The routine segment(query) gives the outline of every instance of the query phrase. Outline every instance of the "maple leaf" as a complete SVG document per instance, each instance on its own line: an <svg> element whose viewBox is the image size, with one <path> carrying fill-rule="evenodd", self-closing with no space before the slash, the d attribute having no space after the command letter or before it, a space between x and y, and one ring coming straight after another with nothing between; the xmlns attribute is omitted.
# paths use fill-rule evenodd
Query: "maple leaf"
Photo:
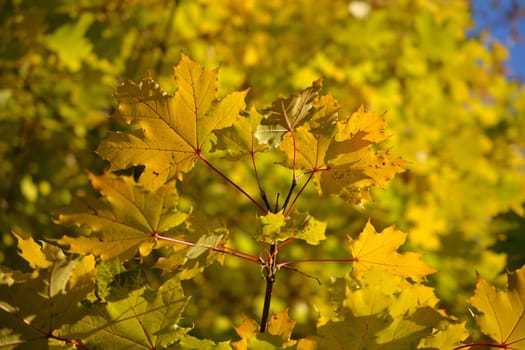
<svg viewBox="0 0 525 350"><path fill-rule="evenodd" d="M95 348L134 349L140 348L149 349L158 349L165 348L179 340L190 329L177 326L187 302L187 298L183 294L179 281L169 280L157 290L151 291L145 287L135 290L117 289L111 299L104 303L96 303L89 306L86 310L87 314L73 325L62 326L61 334L80 339L88 346Z"/></svg>
<svg viewBox="0 0 525 350"><path fill-rule="evenodd" d="M281 211L277 213L268 213L267 215L258 217L261 223L261 232L256 236L257 240L273 244L278 241L283 241L292 238L301 239L312 245L317 245L326 238L325 233L327 224L316 219L307 213L294 212L286 218Z"/></svg>
<svg viewBox="0 0 525 350"><path fill-rule="evenodd" d="M261 224L261 231L257 238L258 240L267 242L272 244L279 240L284 240L288 238L287 234L281 235L281 230L286 224L286 219L281 210L280 212L276 213L269 213L264 216L258 216Z"/></svg>
<svg viewBox="0 0 525 350"><path fill-rule="evenodd" d="M92 292L95 286L94 280L95 274L95 258L90 255L76 258L68 257L56 246L44 243L40 246L30 237L26 239L16 236L23 248L32 247L30 250L26 249L20 253L21 257L30 263L34 256L36 270L32 273L28 273L9 284L0 284L0 328L4 334L0 341L0 347L14 347L22 349L47 348L53 344L79 344L78 339L59 335L59 329L64 325L77 322L82 316L80 303Z"/></svg>
<svg viewBox="0 0 525 350"><path fill-rule="evenodd" d="M291 132L297 127L308 120L311 115L312 106L322 85L320 80L312 82L312 85L301 92L293 94L286 98L279 98L272 103L272 106L263 111L264 118L258 127L255 135L259 142L263 144L268 144L273 148L277 147L286 133Z"/></svg>
<svg viewBox="0 0 525 350"><path fill-rule="evenodd" d="M166 185L161 187L154 191L148 191L128 177L119 177L110 173L106 173L101 176L89 175L93 187L102 194L103 198L97 200L90 198L80 201L61 211L58 217L57 223L69 225L80 225L88 227L95 233L88 237L64 237L60 239L59 243L70 246L69 251L74 253L85 254L93 253L105 260L113 258L117 256L125 260L131 258L139 251L143 256L148 254L157 244L155 235L170 232L187 219L188 215L177 210L178 195L174 187Z"/></svg>
<svg viewBox="0 0 525 350"><path fill-rule="evenodd" d="M34 269L38 269L42 268L45 269L53 265L54 261L53 256L58 253L59 249L44 242L43 241L41 245L34 241L32 237L24 239L18 234L14 233L15 237L17 238L18 242L17 246L19 250L19 255L23 258L29 263L30 267Z"/></svg>
<svg viewBox="0 0 525 350"><path fill-rule="evenodd" d="M243 314L242 315L242 322L238 327L234 327L236 332L241 338L241 340L236 342L232 344L233 348L237 350L247 349L248 338L256 335L259 330L259 326L257 322Z"/></svg>
<svg viewBox="0 0 525 350"><path fill-rule="evenodd" d="M438 300L431 288L418 283L411 283L402 277L392 274L388 274L383 271L370 270L362 272L359 280L354 280L348 276L345 280L344 291L339 288L331 291L337 310L336 317L318 329L320 348L363 349L414 349L423 337L428 337L434 333L435 328L450 320L442 310L436 309Z"/></svg>
<svg viewBox="0 0 525 350"><path fill-rule="evenodd" d="M352 350L377 349L375 341L375 333L379 331L384 327L386 320L377 315L373 316L368 316L356 317L349 314L344 321L331 321L319 327L317 333L316 339L320 349L345 349Z"/></svg>
<svg viewBox="0 0 525 350"><path fill-rule="evenodd" d="M165 251L163 256L158 259L154 267L160 269L165 273L172 272L179 272L176 277L182 280L192 278L203 270L207 266L216 261L222 264L224 256L221 251L221 247L225 244L229 236L229 232L222 224L219 220L214 220L207 217L197 210L185 221L185 227L184 231L178 233L176 240L179 244L172 246L171 253ZM169 244L173 245L169 238L157 242L165 246Z"/></svg>
<svg viewBox="0 0 525 350"><path fill-rule="evenodd" d="M502 346L509 349L525 349L525 265L513 272L507 273L508 281L508 286L506 291L500 291L486 281L478 274L478 278L476 288L474 295L470 298L469 303L481 313L475 316L481 331Z"/></svg>
<svg viewBox="0 0 525 350"><path fill-rule="evenodd" d="M272 314L269 320L268 326L267 330L269 334L276 335L280 336L283 344L286 344L290 342L292 332L297 322L293 320L288 316L288 308L281 312Z"/></svg>
<svg viewBox="0 0 525 350"><path fill-rule="evenodd" d="M445 323L433 329L433 333L422 339L418 347L418 348L427 349L452 350L458 348L463 340L465 340L469 335L468 331L465 328L465 322L458 324Z"/></svg>
<svg viewBox="0 0 525 350"><path fill-rule="evenodd" d="M245 156L261 152L267 149L267 145L259 143L255 137L257 129L263 117L255 108L251 108L247 116L238 118L232 127L222 129L217 131L217 148L226 151L226 158L232 160L237 160Z"/></svg>
<svg viewBox="0 0 525 350"><path fill-rule="evenodd" d="M281 312L272 314L268 322L267 333L260 333L258 323L242 314L243 321L235 330L242 339L236 342L232 343L233 349L237 350L256 349L278 349L290 347L298 343L298 340L291 340L291 335L296 322L288 316L288 308ZM307 340L302 340L301 349L311 349L311 345Z"/></svg>
<svg viewBox="0 0 525 350"><path fill-rule="evenodd" d="M188 349L211 350L231 350L232 348L229 341L219 342L221 343L216 343L208 339L200 339L186 334L182 338L177 344L179 349Z"/></svg>
<svg viewBox="0 0 525 350"><path fill-rule="evenodd" d="M217 97L217 70L207 70L183 55L175 70L175 78L178 88L174 96L164 92L155 81L148 77L139 83L127 82L121 85L115 94L119 104L115 117L135 126L137 128L130 131L111 134L109 138L101 143L97 151L103 158L110 161L112 170L127 168L134 165L144 165L145 169L140 179L146 188L154 189L171 179L181 179L184 174L193 168L195 160L204 156L216 141L215 131L231 126L245 107L244 99L247 91L231 93L220 101Z"/></svg>
<svg viewBox="0 0 525 350"><path fill-rule="evenodd" d="M287 135L279 147L288 157L284 164L289 167L296 167L304 170L317 185L318 193L323 194L335 194L348 201L356 203L369 199L369 188L374 187L382 188L395 174L405 171L401 166L406 162L402 158L391 155L389 151L376 149L372 146L383 141L387 138L384 132L385 124L384 116L374 113L365 111L363 107L347 118L338 118L336 114L337 106L331 97L325 97L322 101L316 104L317 111L313 115L311 123L299 127L293 135Z"/></svg>
<svg viewBox="0 0 525 350"><path fill-rule="evenodd" d="M369 220L357 240L349 238L350 242L349 247L354 260L352 274L357 278L365 271L371 270L380 271L384 273L397 275L406 278L410 278L416 281L424 280L427 275L437 271L421 260L421 255L416 253L408 252L399 254L397 250L406 240L407 234L396 229L392 226L385 229L378 234Z"/></svg>

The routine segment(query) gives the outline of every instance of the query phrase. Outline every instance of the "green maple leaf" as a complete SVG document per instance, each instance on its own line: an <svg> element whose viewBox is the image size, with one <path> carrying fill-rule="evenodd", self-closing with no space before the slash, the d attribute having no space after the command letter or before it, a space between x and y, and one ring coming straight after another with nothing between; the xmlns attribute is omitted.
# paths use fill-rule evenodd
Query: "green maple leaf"
<svg viewBox="0 0 525 350"><path fill-rule="evenodd" d="M256 137L257 129L263 117L262 115L253 108L249 111L248 117L239 117L232 127L227 128L217 131L218 140L217 145L218 148L226 151L226 157L231 160L237 160L244 156L251 155L264 151L268 146L259 143Z"/></svg>
<svg viewBox="0 0 525 350"><path fill-rule="evenodd" d="M287 233L281 234L282 229L286 224L286 219L281 210L280 212L276 213L269 213L263 216L260 216L259 218L261 225L261 231L257 238L258 240L267 242L272 244L279 240L284 240L288 238Z"/></svg>
<svg viewBox="0 0 525 350"><path fill-rule="evenodd" d="M84 14L80 18L75 24L65 24L52 33L45 36L45 42L50 49L56 52L63 64L72 71L78 71L81 67L82 63L93 52L93 45L85 36L86 31L88 30L94 19L93 16Z"/></svg>
<svg viewBox="0 0 525 350"><path fill-rule="evenodd" d="M207 266L216 261L222 263L224 255L217 251L213 251L213 247L220 249L226 242L229 236L229 231L217 220L210 219L201 213L195 210L185 223L186 229L176 235L178 239L183 239L190 243L190 247L181 244L173 246L171 252L159 258L154 267L160 269L164 272L181 272L177 276L181 279L188 279L192 278L203 270Z"/></svg>
<svg viewBox="0 0 525 350"><path fill-rule="evenodd" d="M312 108L321 86L321 81L317 80L311 86L299 93L293 94L286 98L279 98L273 102L272 106L263 111L264 118L258 127L255 135L261 144L269 144L272 148L277 147L286 133L291 132L296 128L308 120L311 115Z"/></svg>
<svg viewBox="0 0 525 350"><path fill-rule="evenodd" d="M278 241L283 241L290 238L301 239L312 245L316 245L326 238L325 233L327 224L316 219L307 213L294 212L289 217L285 217L282 212L276 213L268 213L267 215L258 217L261 223L261 229L257 236L258 240L272 244Z"/></svg>
<svg viewBox="0 0 525 350"><path fill-rule="evenodd" d="M0 327L3 335L0 341L0 348L33 349L45 349L52 348L52 344L64 346L78 342L78 338L62 336L59 331L62 326L77 322L82 316L81 301L88 297L95 287L94 279L95 275L95 259L91 255L76 258L66 257L60 249L54 246L44 243L37 249L38 244L30 237L26 239L17 236L20 244L23 248L34 247L29 250L25 249L20 255L29 262L35 257L36 265L34 273L29 273L10 284L0 284ZM48 262L43 263L42 257Z"/></svg>
<svg viewBox="0 0 525 350"><path fill-rule="evenodd" d="M188 332L190 328L183 328L178 325L187 300L178 281L171 280L162 285L158 290L152 291L145 287L132 291L121 289L114 291L112 298L105 303L96 303L86 308L86 315L73 325L64 326L61 330L61 334L80 340L90 348L99 349L164 349L181 339L184 334Z"/></svg>
<svg viewBox="0 0 525 350"><path fill-rule="evenodd" d="M127 132L114 133L106 140L102 142L97 150L98 154L111 162L111 169L123 169L135 165L146 165L140 180L147 188L153 189L172 179L181 179L183 174L191 170L197 158L202 158L205 153L209 152L216 141L215 131L231 126L237 119L239 114L245 107L244 99L247 91L231 93L220 101L217 97L217 70L207 70L183 55L175 70L175 78L178 88L174 96L163 91L158 84L149 77L144 79L138 84L131 82L124 83L117 89L116 96L119 103L118 110L114 116L137 128Z"/></svg>
<svg viewBox="0 0 525 350"><path fill-rule="evenodd" d="M89 175L94 188L102 194L103 198L96 200L88 197L83 201L79 201L60 213L57 222L68 225L81 225L89 228L95 233L88 237L64 237L58 242L70 246L69 251L80 254L87 254L91 253L105 260L118 257L124 260L131 258L139 251L143 256L148 254L158 244L155 234L168 234L187 219L188 214L177 211L178 195L174 187L166 185L161 187L154 191L149 191L129 178L107 173L101 176Z"/></svg>
<svg viewBox="0 0 525 350"><path fill-rule="evenodd" d="M200 339L189 335L185 335L180 341L177 345L176 349L188 349L211 350L231 350L232 348L229 341L222 342L216 343L208 339Z"/></svg>

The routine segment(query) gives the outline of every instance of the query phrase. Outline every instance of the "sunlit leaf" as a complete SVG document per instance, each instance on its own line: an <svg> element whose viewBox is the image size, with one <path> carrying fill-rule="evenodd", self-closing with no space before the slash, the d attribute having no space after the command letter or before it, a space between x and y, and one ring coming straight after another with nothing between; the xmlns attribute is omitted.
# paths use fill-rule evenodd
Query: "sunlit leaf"
<svg viewBox="0 0 525 350"><path fill-rule="evenodd" d="M327 223L316 219L307 213L293 212L288 218L286 226L282 230L282 235L287 238L300 239L305 241L311 245L317 245L322 241L326 239L325 233L327 225Z"/></svg>
<svg viewBox="0 0 525 350"><path fill-rule="evenodd" d="M246 117L239 117L232 127L217 131L218 138L217 147L226 151L227 158L233 160L237 160L242 157L264 151L268 147L264 144L260 144L256 139L255 135L257 128L260 123L263 116L252 107Z"/></svg>
<svg viewBox="0 0 525 350"><path fill-rule="evenodd" d="M176 347L178 349L188 349L211 350L231 350L230 342L228 341L216 343L208 339L199 339L195 337L188 335L184 335Z"/></svg>
<svg viewBox="0 0 525 350"><path fill-rule="evenodd" d="M286 98L279 98L273 102L271 107L263 111L264 118L257 129L256 136L259 142L263 144L269 144L271 148L278 146L285 134L292 131L306 121L311 117L311 109L321 87L321 80L316 80L311 86L299 93L293 94Z"/></svg>
<svg viewBox="0 0 525 350"><path fill-rule="evenodd" d="M61 244L69 245L69 251L82 254L93 253L105 260L120 256L123 260L131 258L139 251L146 256L156 244L155 234L167 234L187 219L188 214L177 211L178 195L174 187L166 185L152 192L135 183L131 178L117 176L107 173L101 176L90 175L93 187L102 194L103 198L96 200L89 198L75 203L61 212L57 221L62 224L87 226L95 233L88 237L64 237L60 240Z"/></svg>
<svg viewBox="0 0 525 350"><path fill-rule="evenodd" d="M474 295L469 300L470 304L476 308L480 313L476 315L476 319L482 332L501 345L505 345L510 349L525 349L525 266L513 272L507 273L508 283L507 291L498 290L487 282L479 275Z"/></svg>
<svg viewBox="0 0 525 350"><path fill-rule="evenodd" d="M458 348L461 344L469 335L468 331L465 327L465 322L458 324L451 324L447 323L439 328L434 329L432 334L422 339L420 344L419 344L418 348L427 349L427 348L443 350L452 350Z"/></svg>
<svg viewBox="0 0 525 350"><path fill-rule="evenodd" d="M428 275L437 271L421 260L420 254L410 252L398 253L397 249L405 242L407 234L404 233L392 227L387 228L378 234L370 222L368 222L357 240L350 239L350 248L352 256L355 259L353 265L353 275L358 277L362 271L372 270L400 276L418 281L424 280Z"/></svg>
<svg viewBox="0 0 525 350"><path fill-rule="evenodd" d="M318 112L314 114L311 125L305 125L298 128L294 134L287 134L279 147L288 156L285 164L289 167L295 167L305 171L305 175L310 175L318 186L319 194L335 194L348 201L356 203L369 199L369 189L373 187L383 188L388 180L392 179L396 174L405 171L402 167L405 163L403 159L393 155L389 151L373 148L374 145L386 139L384 131L385 121L382 115L365 111L363 107L353 114L346 118L336 118L337 107L332 98L326 98L318 100L327 105L317 104Z"/></svg>
<svg viewBox="0 0 525 350"><path fill-rule="evenodd" d="M180 62L175 68L175 78L178 88L174 96L163 91L158 84L149 77L144 79L138 84L131 82L124 83L117 90L116 95L119 105L116 117L137 128L127 132L112 134L106 141L102 142L97 151L101 156L111 162L111 169L123 169L135 165L146 165L140 180L148 189L155 189L170 179L181 179L184 174L193 168L195 160L209 151L216 140L215 131L231 126L237 119L239 114L245 107L244 99L247 91L234 92L222 99L217 98L217 70L207 70L183 55Z"/></svg>
<svg viewBox="0 0 525 350"><path fill-rule="evenodd" d="M269 320L267 331L271 334L280 336L283 344L289 343L291 339L292 332L296 324L296 322L289 317L287 308L283 312L277 313L272 314Z"/></svg>
<svg viewBox="0 0 525 350"><path fill-rule="evenodd" d="M59 250L58 248L50 245L42 241L42 246L35 242L31 236L26 239L24 239L15 233L15 237L17 238L18 242L18 247L20 251L20 255L29 263L32 268L41 268L45 269L53 265L54 259Z"/></svg>
<svg viewBox="0 0 525 350"><path fill-rule="evenodd" d="M239 341L232 343L233 349L237 350L256 349L278 349L291 347L297 344L297 340L291 340L291 335L296 323L296 322L288 317L288 309L279 313L275 313L271 315L268 321L267 329L267 333L260 333L258 323L244 315L242 324L234 328L241 339ZM303 341L301 347L306 350L312 345L311 342Z"/></svg>
<svg viewBox="0 0 525 350"><path fill-rule="evenodd" d="M288 233L281 234L281 230L286 224L286 219L281 210L280 212L276 213L269 213L264 216L260 216L259 218L261 225L261 232L258 239L272 244L279 240L283 240L288 238Z"/></svg>
<svg viewBox="0 0 525 350"><path fill-rule="evenodd" d="M272 244L278 241L283 241L289 239L301 239L312 245L316 245L326 238L325 235L327 224L316 219L307 213L294 212L289 217L284 217L283 212L275 213L268 213L267 215L259 217L261 224L261 231L256 239Z"/></svg>

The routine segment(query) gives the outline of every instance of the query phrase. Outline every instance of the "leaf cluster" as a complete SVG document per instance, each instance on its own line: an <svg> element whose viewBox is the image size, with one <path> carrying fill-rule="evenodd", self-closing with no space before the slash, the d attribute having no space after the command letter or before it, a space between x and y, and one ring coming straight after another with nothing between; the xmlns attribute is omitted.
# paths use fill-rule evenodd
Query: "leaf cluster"
<svg viewBox="0 0 525 350"><path fill-rule="evenodd" d="M382 188L389 179L402 170L403 160L380 148L380 143L386 139L384 117L361 109L347 117L339 117L337 102L329 95L320 95L321 84L318 80L305 90L284 98L279 98L261 112L245 109L245 92L233 93L221 99L216 96L217 70L209 70L183 56L174 73L178 88L174 95L165 92L149 76L137 84L129 82L119 86L116 95L119 105L114 117L131 125L127 130L114 133L101 143L98 153L110 161L110 170L119 171L129 167L143 166L143 171L135 176L124 176L106 172L101 175L88 174L99 197L84 196L59 213L57 223L87 227L86 236L65 236L52 244L17 236L20 255L29 265L31 272L23 272L2 267L1 287L6 297L0 301L3 339L0 346L10 348L66 346L72 348L143 348L147 349L202 348L266 349L271 348L313 349L318 348L369 349L384 348L458 349L492 344L498 347L519 349L523 344L523 311L518 306L524 303L523 268L509 275L508 291L499 291L480 278L470 303L476 310L480 329L493 342L469 342L466 326L440 308L433 289L425 284L429 275L437 272L416 253L398 251L408 235L391 226L378 233L369 221L357 238L347 237L347 258L282 260L279 253L299 239L310 245L318 245L326 239L326 223L294 208L310 183L319 196L335 195L353 204L367 199L371 187ZM288 309L261 320L262 326L246 315L235 331L241 340L218 343L188 335L192 328L182 320L188 299L181 281L194 278L215 261L221 262L225 254L260 265L271 284L281 269L312 277L298 268L300 264L329 261L352 265L344 277L332 279L328 290L331 310L318 316L316 332L300 339L291 338L296 322L288 314ZM258 213L252 239L268 246L257 256L226 246L232 227L215 223L196 209L182 210L178 186L195 166L199 162L252 204ZM285 199L272 205L257 170L257 161L262 154L270 154L280 160L274 165L288 171L289 189ZM259 194L252 195L216 166L246 160L251 164Z"/></svg>
<svg viewBox="0 0 525 350"><path fill-rule="evenodd" d="M525 103L522 85L505 77L506 48L495 41L483 42L490 36L465 34L472 24L472 14L467 2L371 2L355 12L356 1L171 1L60 1L58 5L24 0L3 2L0 17L0 167L0 261L7 286L2 293L3 304L22 310L18 295L39 300L16 321L14 308L1 314L2 330L20 347L35 347L27 339L36 339L38 347L80 347L80 340L61 338L57 330L69 319L49 313L51 321L43 327L41 311L68 293L75 294L74 281L49 299L39 299L57 276L95 254L95 282L68 305L106 303L146 289L155 291L172 279L181 280L190 302L185 305L185 326L194 328L173 347L201 348L228 347L203 338L235 339L233 326L243 322L241 312L257 319L262 305L260 259L269 261L269 245L277 240L279 262L334 258L345 262L299 263L281 266L274 288L273 309L286 310L297 323L293 334L296 339L317 333L317 323L341 320L335 309L350 319L348 307L329 304L332 278L352 289L368 283L346 273L354 262L347 249L347 237L357 240L370 215L377 229L395 224L408 234L404 252L425 253L425 260L440 272L429 276L429 282L407 280L435 287L442 308L466 321L492 312L464 306L477 284L475 270L489 283L502 287L506 281L501 271L523 266L523 152ZM163 100L155 96L172 84L173 68L182 51L207 66L222 66L201 76L211 87L203 89L203 105L179 95L177 107L197 116L196 122L165 129L160 119L140 124L127 115L145 72L144 100L173 103L192 70L183 72ZM108 134L107 130L134 131L120 137L153 147L176 143L161 153L146 149L114 161L139 165L117 173L133 174L139 182L103 173L104 164L92 151ZM466 334L462 324L445 320L424 343L429 347L445 348ZM408 170L379 189L390 174L370 168L386 150L403 155ZM383 115L388 119L388 139L339 155L385 134L378 131L350 141L347 132L368 119L381 126ZM520 348L516 332L482 330L491 339L479 339L472 321L466 323L473 342ZM242 100L233 122L224 115L225 128L207 130L220 112ZM83 225L82 229L53 225L49 212L68 204L77 197L58 219L68 225ZM110 94L121 79L135 79L117 89L117 107ZM373 197L375 202L364 209L351 204ZM394 318L386 310L373 317L391 322ZM397 347L381 331L382 347ZM67 270L51 267L65 255ZM202 115L191 110L193 105L205 106L210 106ZM506 324L502 318L488 317L486 324ZM429 319L412 316L411 320L429 326ZM222 259L226 250L244 257ZM319 76L331 94L322 95ZM511 317L509 323L519 328L520 320ZM220 172L233 183L217 180ZM190 135L186 144L176 134ZM35 329L27 326L36 314ZM116 118L105 118L121 107ZM302 273L318 278L322 286ZM388 297L396 299L403 288ZM74 337L88 337L79 330ZM217 167L213 171L202 159Z"/></svg>

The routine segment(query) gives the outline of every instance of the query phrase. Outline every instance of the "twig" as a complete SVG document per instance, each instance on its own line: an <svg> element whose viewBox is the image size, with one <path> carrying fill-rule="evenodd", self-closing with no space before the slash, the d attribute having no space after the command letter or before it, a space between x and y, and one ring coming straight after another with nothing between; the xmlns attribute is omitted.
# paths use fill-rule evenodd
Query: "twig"
<svg viewBox="0 0 525 350"><path fill-rule="evenodd" d="M260 333L264 333L266 329L269 315L272 293L273 285L275 281L275 258L274 254L276 251L276 245L272 244L270 247L268 260L265 265L266 271L266 283L265 296L262 314L261 319L260 329Z"/></svg>

